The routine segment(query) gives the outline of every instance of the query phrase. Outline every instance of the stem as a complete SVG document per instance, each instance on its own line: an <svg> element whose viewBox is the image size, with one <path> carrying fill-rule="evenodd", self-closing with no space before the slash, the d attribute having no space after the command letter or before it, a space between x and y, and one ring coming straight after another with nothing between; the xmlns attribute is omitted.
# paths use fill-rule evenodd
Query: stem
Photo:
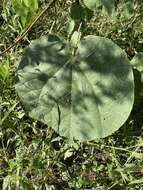
<svg viewBox="0 0 143 190"><path fill-rule="evenodd" d="M76 45L73 49L72 51L72 55L75 56L77 48L78 48L78 46L80 39L80 32L82 24L82 22L80 22L77 32L79 33L78 38Z"/></svg>

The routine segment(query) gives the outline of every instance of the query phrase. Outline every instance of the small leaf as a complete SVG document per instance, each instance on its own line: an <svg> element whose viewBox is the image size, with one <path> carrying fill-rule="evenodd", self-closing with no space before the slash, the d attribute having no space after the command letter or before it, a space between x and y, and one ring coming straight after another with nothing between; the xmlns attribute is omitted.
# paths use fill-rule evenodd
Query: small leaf
<svg viewBox="0 0 143 190"><path fill-rule="evenodd" d="M38 8L38 1L36 0L20 0L22 1L17 0L13 0L13 6L16 13L20 18L20 22L21 22L23 28L24 28L30 23L34 16Z"/></svg>
<svg viewBox="0 0 143 190"><path fill-rule="evenodd" d="M125 0L125 2L123 8L124 8L123 11L123 16L129 18L133 15L134 11L134 0Z"/></svg>
<svg viewBox="0 0 143 190"><path fill-rule="evenodd" d="M23 16L21 16L20 20L23 28L25 28L27 24L27 15Z"/></svg>
<svg viewBox="0 0 143 190"><path fill-rule="evenodd" d="M89 9L85 7L84 11L85 9L85 13L87 21L90 21L93 16L93 11L92 11Z"/></svg>
<svg viewBox="0 0 143 190"><path fill-rule="evenodd" d="M70 43L73 48L76 48L78 45L80 40L81 34L80 32L75 31L71 37Z"/></svg>
<svg viewBox="0 0 143 190"><path fill-rule="evenodd" d="M103 6L109 15L111 15L113 13L115 6L115 0L101 0Z"/></svg>
<svg viewBox="0 0 143 190"><path fill-rule="evenodd" d="M80 1L76 1L72 4L70 12L71 16L72 19L75 20L80 20L85 18L85 14L84 9L79 2Z"/></svg>
<svg viewBox="0 0 143 190"><path fill-rule="evenodd" d="M70 19L68 23L66 31L67 31L68 35L72 34L73 31L75 26L75 21L72 19Z"/></svg>
<svg viewBox="0 0 143 190"><path fill-rule="evenodd" d="M23 0L24 4L28 7L32 6L31 5L31 1L33 0Z"/></svg>
<svg viewBox="0 0 143 190"><path fill-rule="evenodd" d="M83 0L83 1L85 5L86 7L87 5L87 8L93 11L97 8L96 7L97 0Z"/></svg>
<svg viewBox="0 0 143 190"><path fill-rule="evenodd" d="M85 5L86 7L87 5L87 8L93 11L94 11L100 7L101 7L105 8L102 10L106 9L105 10L110 16L112 14L115 7L115 0L83 0L83 1Z"/></svg>
<svg viewBox="0 0 143 190"><path fill-rule="evenodd" d="M10 74L10 69L8 65L0 64L0 79L4 80L4 81L8 79Z"/></svg>
<svg viewBox="0 0 143 190"><path fill-rule="evenodd" d="M38 9L38 0L23 0L24 4L30 9L32 10L30 11L34 11Z"/></svg>
<svg viewBox="0 0 143 190"><path fill-rule="evenodd" d="M26 14L28 10L26 6L22 3L20 2L22 1L16 0L11 1L13 2L13 6L15 11L18 16L21 16L26 15Z"/></svg>
<svg viewBox="0 0 143 190"><path fill-rule="evenodd" d="M131 64L134 65L132 66L138 70L138 71L143 72L143 52L140 52L136 54L131 61Z"/></svg>
<svg viewBox="0 0 143 190"><path fill-rule="evenodd" d="M15 167L16 169L17 164L15 160L14 159L10 159L12 160L8 160L10 161L8 163L10 168L12 171Z"/></svg>
<svg viewBox="0 0 143 190"><path fill-rule="evenodd" d="M64 160L65 160L70 157L74 154L74 150L73 149L69 149L65 152L64 156Z"/></svg>

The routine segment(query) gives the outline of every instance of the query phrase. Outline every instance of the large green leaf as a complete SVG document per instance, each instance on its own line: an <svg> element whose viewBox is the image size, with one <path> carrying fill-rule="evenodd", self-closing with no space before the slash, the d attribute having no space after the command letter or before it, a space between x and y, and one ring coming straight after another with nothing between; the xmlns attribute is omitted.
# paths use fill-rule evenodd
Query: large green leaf
<svg viewBox="0 0 143 190"><path fill-rule="evenodd" d="M128 60L124 52L115 44L110 40L105 38L94 36L88 36L81 40L75 56L71 56L67 43L55 36L49 36L49 38L45 37L32 43L26 51L18 68L16 75L17 81L16 86L16 90L19 96L30 116L47 124L61 135L67 137L70 141L74 138L82 141L105 137L111 134L119 128L126 120L129 115L132 108L134 97L134 86L132 70Z"/></svg>

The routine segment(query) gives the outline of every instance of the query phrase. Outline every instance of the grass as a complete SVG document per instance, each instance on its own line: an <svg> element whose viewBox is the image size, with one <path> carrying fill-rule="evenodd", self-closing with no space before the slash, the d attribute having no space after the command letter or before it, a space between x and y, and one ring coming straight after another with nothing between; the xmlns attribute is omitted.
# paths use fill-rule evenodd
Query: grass
<svg viewBox="0 0 143 190"><path fill-rule="evenodd" d="M7 190L62 190L84 190L88 189L95 190L143 190L143 138L142 134L143 130L143 108L142 85L140 79L140 73L134 71L136 78L136 95L134 107L128 121L115 133L111 136L100 140L81 144L76 142L71 146L67 145L64 139L60 137L52 130L37 121L30 119L24 111L14 89L14 74L19 57L22 55L24 48L31 40L47 34L50 32L57 33L66 37L66 30L65 26L69 15L70 1L65 2L61 0L51 7L37 23L22 41L0 58L0 149L0 189ZM138 0L139 6L135 15L128 19L120 18L117 20L108 19L107 16L96 15L90 22L86 23L83 30L83 34L94 34L109 37L127 52L129 58L131 59L136 52L142 51L143 43L142 39L143 35L142 22L141 17L137 19L130 25L135 18L136 14L141 12L143 6ZM4 9L0 3L2 13L1 17L0 36L0 51L2 51L7 47L12 44L15 39L22 31L19 19L15 14L11 5L11 1L7 1ZM40 10L48 3L45 1L41 1Z"/></svg>

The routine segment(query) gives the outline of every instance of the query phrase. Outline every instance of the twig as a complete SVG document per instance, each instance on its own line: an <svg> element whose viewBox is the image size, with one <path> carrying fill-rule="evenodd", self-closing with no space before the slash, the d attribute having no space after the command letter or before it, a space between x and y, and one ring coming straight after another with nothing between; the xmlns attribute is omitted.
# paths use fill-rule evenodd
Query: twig
<svg viewBox="0 0 143 190"><path fill-rule="evenodd" d="M23 33L12 45L7 48L1 53L0 52L0 56L1 56L6 53L11 49L24 38L31 29L33 26L39 19L50 7L56 0L51 0L47 6L43 9L35 19L27 28L25 32L23 32Z"/></svg>

